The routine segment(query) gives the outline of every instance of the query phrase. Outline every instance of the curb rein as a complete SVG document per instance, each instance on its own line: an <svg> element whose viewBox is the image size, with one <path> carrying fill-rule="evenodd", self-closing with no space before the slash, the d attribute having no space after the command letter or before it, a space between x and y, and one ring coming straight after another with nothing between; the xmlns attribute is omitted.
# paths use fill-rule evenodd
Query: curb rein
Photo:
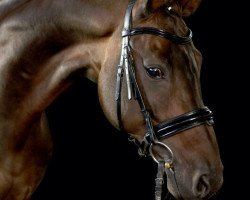
<svg viewBox="0 0 250 200"><path fill-rule="evenodd" d="M153 125L151 117L146 107L137 82L135 72L135 66L129 43L131 36L142 34L151 34L171 41L176 44L183 45L192 42L192 32L189 28L187 35L183 37L152 27L144 27L132 28L132 11L136 0L129 0L129 1L124 20L124 25L122 33L122 45L120 61L118 66L115 99L117 103L117 112L118 124L121 131L123 128L121 113L121 92L123 75L125 71L127 85L128 99L131 100L132 96L132 91L134 97L138 102L146 125L147 131L142 142L142 143L131 137L131 140L139 147L138 151L141 156L146 156L150 155L158 165L157 175L155 181L155 200L161 200L162 192L162 187L164 180L165 169L168 169L174 177L176 188L179 194L179 190L176 179L173 164L174 158L172 150L165 144L159 140L167 138L183 131L205 123L212 125L213 121L212 113L210 109L206 107L198 108L169 120L154 126ZM157 160L152 150L153 146L159 146L164 148L169 153L170 157L168 160ZM170 6L168 10L172 10Z"/></svg>

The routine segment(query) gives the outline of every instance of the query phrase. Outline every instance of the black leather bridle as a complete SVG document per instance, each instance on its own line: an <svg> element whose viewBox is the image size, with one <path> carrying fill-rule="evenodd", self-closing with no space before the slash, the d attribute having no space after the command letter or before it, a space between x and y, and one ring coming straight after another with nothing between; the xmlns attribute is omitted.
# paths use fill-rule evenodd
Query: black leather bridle
<svg viewBox="0 0 250 200"><path fill-rule="evenodd" d="M167 138L183 131L205 123L209 125L213 125L213 119L211 110L206 107L197 108L190 112L185 113L169 120L163 122L155 126L153 126L152 120L146 106L136 79L135 72L135 66L129 42L131 36L142 34L149 34L161 37L179 45L184 45L192 41L192 32L189 28L187 35L182 37L153 27L144 27L132 28L132 11L136 0L130 0L125 14L124 25L122 33L122 46L120 62L118 66L115 98L117 103L117 116L120 129L123 130L123 126L121 116L121 92L123 75L125 72L129 101L132 97L132 92L140 107L145 123L147 130L144 137L143 142L139 142L135 139L132 140L139 146L139 154L144 156L151 155L154 160L158 163L158 171L156 180L155 197L157 200L161 200L161 187L163 183L163 175L166 168L170 170L174 176L177 191L179 192L178 185L176 180L173 165L173 154L171 150L167 145L163 144L160 140ZM152 146L157 145L162 147L171 154L171 158L167 162L162 160L157 160L152 152Z"/></svg>
<svg viewBox="0 0 250 200"><path fill-rule="evenodd" d="M122 129L121 108L121 98L122 78L125 71L126 76L128 93L128 99L132 99L132 91L135 98L138 102L146 124L147 130L145 135L143 144L140 147L142 151L141 154L147 154L150 145L160 140L174 135L183 131L205 123L212 124L213 120L212 113L209 108L205 107L195 109L192 111L176 117L170 120L161 123L155 126L153 126L151 117L146 107L138 85L136 80L134 68L134 63L129 42L131 36L142 34L149 34L161 37L171 41L176 44L183 45L192 42L192 32L189 28L187 35L183 37L175 35L171 33L152 27L145 27L131 28L132 20L132 10L136 0L130 0L126 12L124 22L124 26L122 34L122 46L120 62L118 66L116 89L115 98L117 102L117 115L120 128Z"/></svg>

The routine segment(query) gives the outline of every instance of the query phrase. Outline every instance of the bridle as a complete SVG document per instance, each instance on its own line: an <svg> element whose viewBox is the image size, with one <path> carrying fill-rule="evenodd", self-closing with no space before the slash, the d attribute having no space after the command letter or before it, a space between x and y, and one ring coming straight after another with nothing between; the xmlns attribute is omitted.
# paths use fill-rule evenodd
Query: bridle
<svg viewBox="0 0 250 200"><path fill-rule="evenodd" d="M142 34L149 34L161 37L179 45L184 45L192 41L192 32L189 28L186 36L180 36L152 27L144 27L132 28L132 11L136 0L130 0L125 14L124 25L122 33L122 45L120 61L118 66L116 88L115 97L117 104L117 116L120 129L123 130L123 126L121 116L121 98L122 78L125 71L129 101L132 97L132 92L140 107L145 123L147 130L144 137L143 142L139 142L135 139L132 140L139 146L139 154L145 156L150 155L158 165L158 170L156 182L155 200L161 200L161 187L163 183L163 176L166 168L170 170L174 175L173 160L173 153L169 147L160 141L161 140L172 136L183 131L205 123L212 125L213 121L212 113L210 109L206 107L197 108L190 112L185 113L169 120L163 122L153 127L152 119L147 109L135 76L135 66L129 42L131 36ZM170 157L167 161L157 160L152 150L152 149L156 144L170 153ZM178 186L176 182L177 191L178 190Z"/></svg>

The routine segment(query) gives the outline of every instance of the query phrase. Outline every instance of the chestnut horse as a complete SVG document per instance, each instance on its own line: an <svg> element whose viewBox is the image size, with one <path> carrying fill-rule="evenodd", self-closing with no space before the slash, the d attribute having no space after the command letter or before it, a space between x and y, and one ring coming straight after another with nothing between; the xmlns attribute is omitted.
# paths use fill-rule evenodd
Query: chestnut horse
<svg viewBox="0 0 250 200"><path fill-rule="evenodd" d="M192 41L192 33L181 17L189 16L197 9L201 0L81 0L42 0L38 1L30 0L9 0L0 2L0 137L0 200L24 200L31 199L33 193L44 176L48 162L52 154L52 143L45 113L45 109L80 76L88 79L98 84L99 100L106 116L110 123L117 128L130 134L139 147L141 155L151 155L158 165L158 171L156 181L156 199L161 199L162 184L166 173L167 188L176 199L199 199L208 198L219 190L223 181L223 168L215 135L212 124L212 112L203 104L199 79L202 60L200 52L196 49Z"/></svg>

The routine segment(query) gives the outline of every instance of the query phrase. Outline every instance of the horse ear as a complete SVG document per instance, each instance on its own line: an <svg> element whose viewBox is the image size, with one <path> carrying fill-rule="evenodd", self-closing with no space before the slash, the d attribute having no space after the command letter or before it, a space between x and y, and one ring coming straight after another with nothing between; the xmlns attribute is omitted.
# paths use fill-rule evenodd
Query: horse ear
<svg viewBox="0 0 250 200"><path fill-rule="evenodd" d="M182 10L182 16L188 16L194 13L199 6L201 2L201 0L177 0L178 4L181 6Z"/></svg>
<svg viewBox="0 0 250 200"><path fill-rule="evenodd" d="M152 11L156 10L166 3L166 0L144 0L145 4L145 8L143 9L147 12L146 13L154 12Z"/></svg>
<svg viewBox="0 0 250 200"><path fill-rule="evenodd" d="M155 10L159 8L166 3L167 0L139 0L136 6L138 10L137 14L139 14L139 16L146 16Z"/></svg>
<svg viewBox="0 0 250 200"><path fill-rule="evenodd" d="M139 9L137 13L140 16L145 16L156 10L164 5L165 5L171 1L171 0L139 0L137 6L134 7L137 7ZM180 6L182 11L182 16L188 16L195 12L198 7L199 7L201 0L172 0L173 2L177 2Z"/></svg>

